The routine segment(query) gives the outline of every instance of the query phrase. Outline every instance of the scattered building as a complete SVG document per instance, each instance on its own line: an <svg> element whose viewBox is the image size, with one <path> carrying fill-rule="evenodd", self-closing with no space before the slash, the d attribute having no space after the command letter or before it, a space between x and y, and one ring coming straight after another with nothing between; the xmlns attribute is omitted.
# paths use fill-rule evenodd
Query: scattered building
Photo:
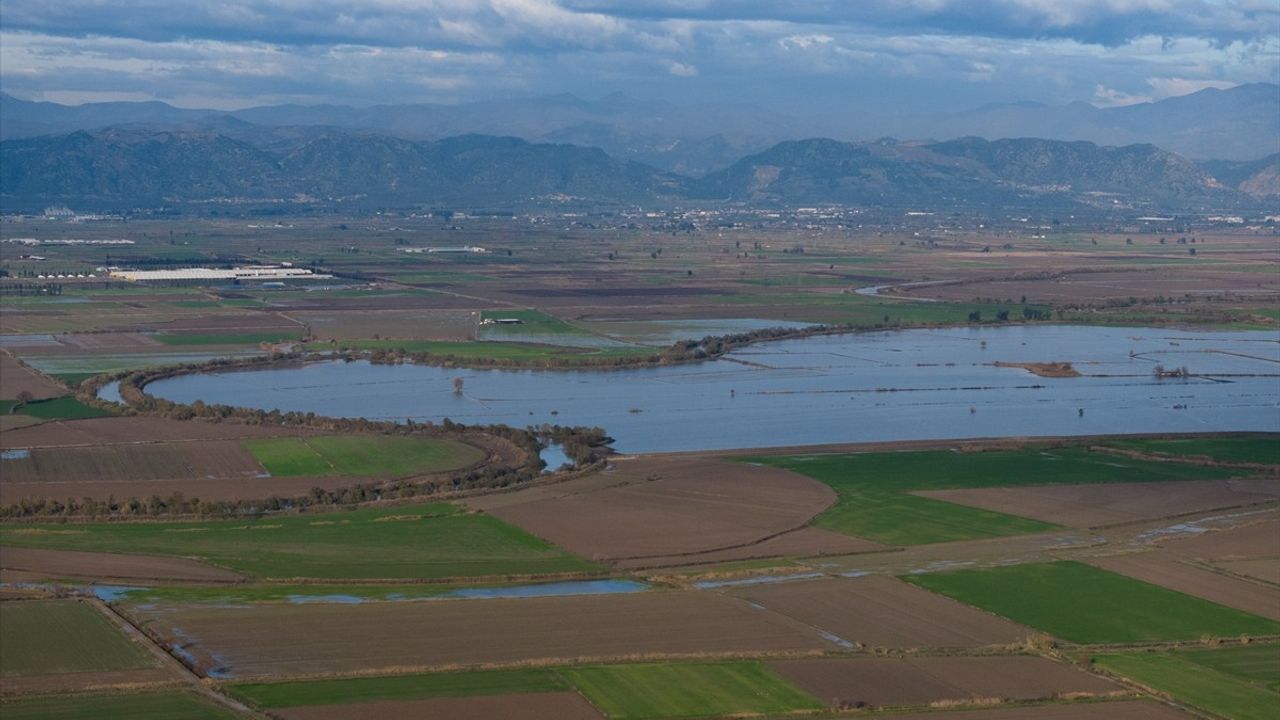
<svg viewBox="0 0 1280 720"><path fill-rule="evenodd" d="M435 254L458 254L462 253L483 254L490 252L482 247L466 245L467 246L445 247L425 247L399 248L402 252L418 254L424 253Z"/></svg>

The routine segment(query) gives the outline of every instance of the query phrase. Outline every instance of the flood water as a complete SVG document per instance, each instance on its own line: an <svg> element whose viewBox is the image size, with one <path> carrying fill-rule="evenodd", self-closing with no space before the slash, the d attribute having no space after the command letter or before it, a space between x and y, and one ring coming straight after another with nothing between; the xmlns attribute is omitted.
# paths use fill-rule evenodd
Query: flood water
<svg viewBox="0 0 1280 720"><path fill-rule="evenodd" d="M615 447L624 453L762 447L845 442L1007 436L1250 430L1280 431L1280 336L1272 332L1194 332L1174 329L1015 325L1002 327L914 330L830 336L757 344L717 361L678 366L614 371L471 370L329 361L294 367L177 377L149 384L147 392L178 402L206 402L374 419L437 421L522 426L542 424L601 426L617 439ZM1021 369L993 367L994 362L1073 362L1083 378L1042 378ZM1155 365L1187 368L1196 378L1155 380ZM452 379L465 378L465 393L455 394Z"/></svg>

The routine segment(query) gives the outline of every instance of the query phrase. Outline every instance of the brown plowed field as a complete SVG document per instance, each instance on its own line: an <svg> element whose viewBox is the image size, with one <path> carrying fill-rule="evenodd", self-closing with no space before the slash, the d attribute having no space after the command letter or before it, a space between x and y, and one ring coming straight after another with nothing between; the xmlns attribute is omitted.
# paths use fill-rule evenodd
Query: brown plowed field
<svg viewBox="0 0 1280 720"><path fill-rule="evenodd" d="M99 352L112 351L117 352L140 351L151 351L159 347L165 347L162 343L149 336L139 333L114 333L69 333L56 336L58 340L66 349L76 352Z"/></svg>
<svg viewBox="0 0 1280 720"><path fill-rule="evenodd" d="M1184 557L1210 560L1245 559L1280 555L1280 519L1267 519L1222 530L1215 530L1198 535L1172 538L1160 542L1161 546L1172 553Z"/></svg>
<svg viewBox="0 0 1280 720"><path fill-rule="evenodd" d="M318 432L303 428L262 427L231 422L178 421L149 417L111 417L53 422L5 433L0 439L0 447L7 449L20 448L63 447L170 441L195 441L294 436Z"/></svg>
<svg viewBox="0 0 1280 720"><path fill-rule="evenodd" d="M774 611L867 647L907 648L924 647L976 647L1017 643L1026 638L1031 630L887 576L867 576L858 578L835 578L754 586L739 589L733 593Z"/></svg>
<svg viewBox="0 0 1280 720"><path fill-rule="evenodd" d="M784 557L808 557L869 552L888 549L878 543L811 527L804 528L776 536L762 542L729 549L694 554L666 556L617 561L616 567L631 569L673 567L725 562L761 558Z"/></svg>
<svg viewBox="0 0 1280 720"><path fill-rule="evenodd" d="M1280 620L1280 589L1228 576L1183 562L1175 555L1161 551L1102 557L1086 558L1087 562L1101 568L1271 619Z"/></svg>
<svg viewBox="0 0 1280 720"><path fill-rule="evenodd" d="M7 352L0 352L0 399L14 399L23 391L31 392L33 399L45 399L65 395L68 391L66 387L21 364Z"/></svg>
<svg viewBox="0 0 1280 720"><path fill-rule="evenodd" d="M252 313L207 315L175 319L162 322L151 322L138 326L138 330L157 330L176 333L212 333L219 334L254 333L279 331L292 333L301 331L302 325L277 314L264 312Z"/></svg>
<svg viewBox="0 0 1280 720"><path fill-rule="evenodd" d="M97 500L143 498L153 495L168 498L178 491L187 499L217 500L263 499L273 495L287 497L306 495L312 488L336 489L349 486L354 482L351 478L336 476L332 477L244 478L195 479L191 480L157 480L81 481L18 483L0 482L0 504L11 504L22 500L42 498L58 500L89 497Z"/></svg>
<svg viewBox="0 0 1280 720"><path fill-rule="evenodd" d="M934 712L893 715L893 720L1117 720L1191 720L1193 716L1153 701L1136 700L1130 701L1108 702L1104 704L1090 702L1022 707L996 708L945 712Z"/></svg>
<svg viewBox="0 0 1280 720"><path fill-rule="evenodd" d="M356 339L376 337L389 338L410 338L422 340L474 340L478 317L473 311L463 310L429 311L376 310L359 312L301 312L291 314L297 319L308 324L315 336L323 340L333 339Z"/></svg>
<svg viewBox="0 0 1280 720"><path fill-rule="evenodd" d="M0 680L0 695L37 693L74 692L115 688L134 689L144 685L149 686L180 683L181 679L168 668L145 669L72 673L18 677L7 677Z"/></svg>
<svg viewBox="0 0 1280 720"><path fill-rule="evenodd" d="M1063 664L1032 656L994 656L990 657L938 657L851 659L801 659L772 661L770 668L816 697L837 705L886 707L923 705L943 701L972 701L985 699L1026 700L1046 699L1069 693L1102 695L1120 691L1120 687L1112 682Z"/></svg>
<svg viewBox="0 0 1280 720"><path fill-rule="evenodd" d="M236 573L184 558L7 547L0 547L0 568L6 573L21 573L24 577L75 578L115 581L157 580L191 582L235 582L244 579Z"/></svg>
<svg viewBox="0 0 1280 720"><path fill-rule="evenodd" d="M753 543L801 526L835 501L835 493L822 483L779 469L706 458L637 458L618 461L611 478L616 486L493 508L491 513L586 558L601 560L670 556L732 548Z"/></svg>
<svg viewBox="0 0 1280 720"><path fill-rule="evenodd" d="M47 448L31 450L25 458L5 460L3 485L16 484L44 484L82 481L115 483L127 481L169 480L259 477L266 471L241 442L234 440L211 441L201 442L121 444L92 447Z"/></svg>
<svg viewBox="0 0 1280 720"><path fill-rule="evenodd" d="M227 666L235 678L258 678L292 674L347 673L380 670L538 661L741 653L806 652L837 649L810 627L728 597L704 592L652 592L629 595L322 605L269 604L245 607L186 606L157 609L137 607L130 610L148 630L170 640L177 637L202 667Z"/></svg>
<svg viewBox="0 0 1280 720"><path fill-rule="evenodd" d="M1280 585L1280 557L1269 557L1243 560L1231 560L1215 562L1214 566L1235 574L1241 575L1278 585Z"/></svg>
<svg viewBox="0 0 1280 720"><path fill-rule="evenodd" d="M1201 511L1267 502L1280 496L1280 479L1241 479L1220 481L1195 481L990 488L923 491L913 494L945 501L1075 527L1089 527L1171 516Z"/></svg>
<svg viewBox="0 0 1280 720"><path fill-rule="evenodd" d="M336 705L301 707L276 710L272 713L286 720L367 720L373 717L382 720L498 720L599 720L603 717L582 696L572 692L532 693L474 697L440 698L406 701L385 701Z"/></svg>

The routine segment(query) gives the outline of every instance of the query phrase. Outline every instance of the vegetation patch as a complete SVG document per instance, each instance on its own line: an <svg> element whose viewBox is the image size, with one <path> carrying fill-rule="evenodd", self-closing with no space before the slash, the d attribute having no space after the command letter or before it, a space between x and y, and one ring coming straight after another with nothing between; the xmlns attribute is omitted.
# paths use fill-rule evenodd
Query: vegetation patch
<svg viewBox="0 0 1280 720"><path fill-rule="evenodd" d="M570 689L568 684L553 670L539 668L381 677L368 677L327 680L233 685L229 688L233 694L262 708L269 709L316 705L334 705L387 700L413 700L444 697L462 697L519 693L555 692Z"/></svg>
<svg viewBox="0 0 1280 720"><path fill-rule="evenodd" d="M100 613L90 606L74 600L0 602L0 677L10 677L124 670L153 667L155 663L145 650L129 640Z"/></svg>
<svg viewBox="0 0 1280 720"><path fill-rule="evenodd" d="M707 664L689 663L641 664L567 668L561 673L609 717L618 720L635 720L649 718L673 718L773 713L822 709L822 704L757 662Z"/></svg>
<svg viewBox="0 0 1280 720"><path fill-rule="evenodd" d="M1176 456L1207 457L1224 462L1237 462L1280 465L1280 435L1209 438L1168 439L1147 439L1117 440L1107 443L1107 446L1144 453L1157 453Z"/></svg>
<svg viewBox="0 0 1280 720"><path fill-rule="evenodd" d="M261 578L389 578L422 579L577 572L595 570L597 566L565 552L544 541L488 515L462 514L450 503L421 504L318 514L281 515L265 519L198 522L96 523L77 524L75 534L57 534L58 525L0 526L0 545L26 547L202 558L216 565ZM407 522L380 522L380 517L417 514L424 519ZM315 521L333 520L335 524L319 524Z"/></svg>
<svg viewBox="0 0 1280 720"><path fill-rule="evenodd" d="M1220 637L1280 634L1280 623L1077 562L1059 562L915 575L902 578L912 583L1076 643L1138 643L1195 640L1207 635Z"/></svg>
<svg viewBox="0 0 1280 720"><path fill-rule="evenodd" d="M508 330L520 335L584 335L584 331L558 318L538 310L494 310L482 312L482 321L519 320L519 323L493 325L489 330L498 333Z"/></svg>
<svg viewBox="0 0 1280 720"><path fill-rule="evenodd" d="M940 451L758 457L749 461L785 468L829 484L839 495L838 502L815 519L814 526L886 543L908 545L1042 532L1057 526L1048 523L913 495L911 491L969 488L1219 479L1235 475L1231 470L1129 459L1089 452L1081 447L1049 450L1029 449L1012 451L966 452Z"/></svg>
<svg viewBox="0 0 1280 720"><path fill-rule="evenodd" d="M113 413L99 408L88 406L70 395L46 400L31 401L24 404L14 400L0 400L0 414L18 414L47 420L70 419L83 419L113 416Z"/></svg>
<svg viewBox="0 0 1280 720"><path fill-rule="evenodd" d="M351 476L358 477L379 476L396 477L449 470L467 466L483 459L484 451L457 441L373 435L343 435L306 438L279 438L248 440L245 444L256 459L275 477L322 476Z"/></svg>
<svg viewBox="0 0 1280 720"><path fill-rule="evenodd" d="M237 715L191 692L150 692L125 694L105 693L27 697L0 700L0 714L7 720L64 720L70 718L94 718L100 720L234 720Z"/></svg>
<svg viewBox="0 0 1280 720"><path fill-rule="evenodd" d="M1241 720L1267 720L1274 717L1280 704L1280 693L1275 690L1275 680L1280 679L1275 663L1280 663L1280 648L1275 645L1189 652L1141 652L1098 656L1094 661L1103 668L1186 703L1221 716ZM1231 667L1241 663L1252 666L1264 654L1269 654L1272 667L1267 676L1256 681L1247 673L1223 672L1213 667L1220 664ZM1223 655L1222 661L1208 656ZM1272 680L1269 687L1266 679Z"/></svg>

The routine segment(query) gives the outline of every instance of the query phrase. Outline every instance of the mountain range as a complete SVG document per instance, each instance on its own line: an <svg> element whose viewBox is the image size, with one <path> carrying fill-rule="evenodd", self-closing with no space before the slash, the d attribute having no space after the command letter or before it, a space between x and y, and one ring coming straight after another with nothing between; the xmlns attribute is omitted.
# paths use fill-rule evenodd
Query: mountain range
<svg viewBox="0 0 1280 720"><path fill-rule="evenodd" d="M87 209L223 206L294 208L514 208L553 204L666 206L705 203L781 206L829 204L894 207L969 208L1064 206L1137 207L1168 210L1263 208L1280 196L1280 154L1259 161L1200 164L1149 144L1109 147L1082 141L964 138L943 142L845 142L824 138L783 141L697 179L608 154L598 148L568 144L532 143L521 138L471 134L435 140L413 140L381 133L320 126L262 126L220 115L175 126L133 124L0 141L0 205L6 211L35 211L54 203Z"/></svg>
<svg viewBox="0 0 1280 720"><path fill-rule="evenodd" d="M16 139L139 123L190 128L233 119L265 127L323 128L373 132L419 142L469 134L512 136L536 143L569 144L601 148L614 157L642 162L672 172L697 178L725 168L741 158L787 140L824 137L845 141L863 141L891 135L901 138L940 139L973 136L991 140L1018 137L1087 141L1105 145L1151 144L1193 159L1252 161L1280 151L1280 84L1254 83L1223 90L1209 89L1158 101L1103 109L1081 102L1055 106L1026 102L990 105L960 113L903 113L891 108L866 108L815 115L789 109L713 103L688 105L636 99L617 93L589 101L567 94L456 104L409 104L366 107L279 105L228 111L177 108L160 102L110 102L75 106L25 101L0 92L0 139Z"/></svg>

